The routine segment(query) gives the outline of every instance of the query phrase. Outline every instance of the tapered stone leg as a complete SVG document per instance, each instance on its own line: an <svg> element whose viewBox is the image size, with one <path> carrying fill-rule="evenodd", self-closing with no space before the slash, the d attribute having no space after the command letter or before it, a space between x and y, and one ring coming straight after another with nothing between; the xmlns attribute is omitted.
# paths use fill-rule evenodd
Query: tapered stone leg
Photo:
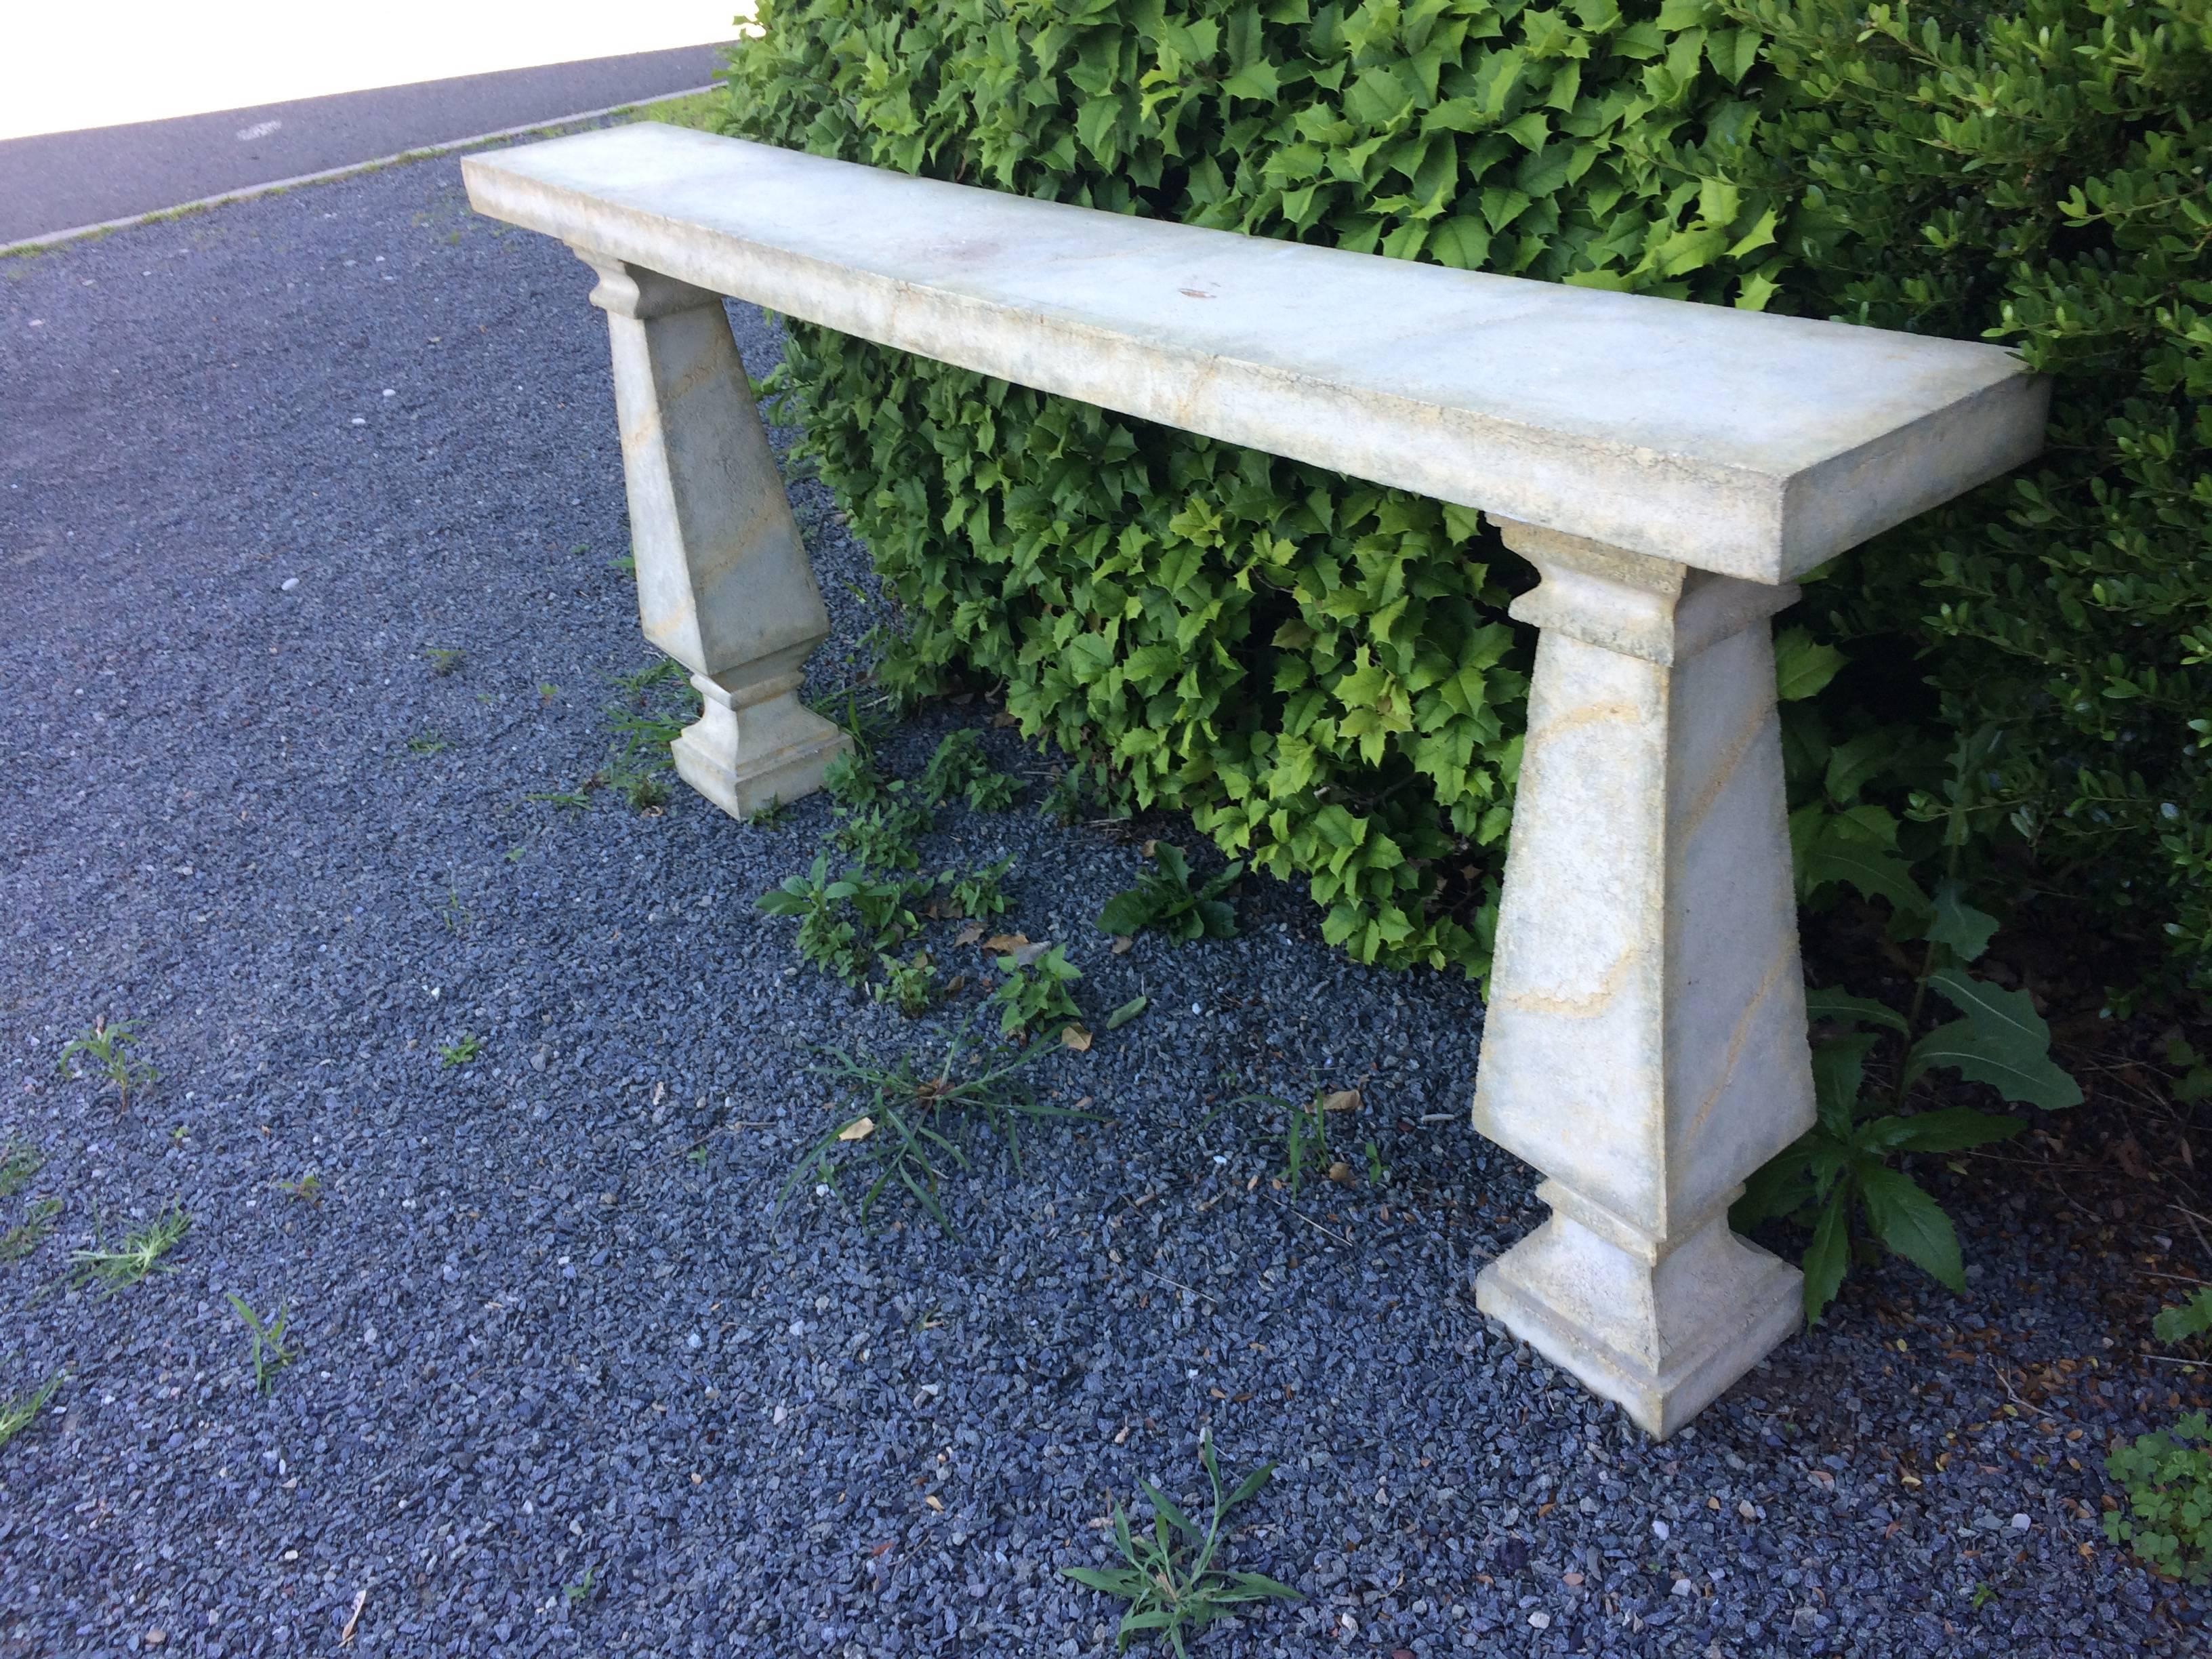
<svg viewBox="0 0 2212 1659"><path fill-rule="evenodd" d="M1811 1126L1814 1107L1767 618L1796 595L1525 526L1506 526L1506 543L1537 564L1545 580L1513 612L1541 626L1474 1100L1475 1127L1543 1171L1550 1219L1478 1276L1478 1305L1658 1437L1670 1434L1795 1329L1802 1315L1799 1272L1729 1231L1725 1214L1746 1176Z"/></svg>
<svg viewBox="0 0 2212 1659"><path fill-rule="evenodd" d="M817 790L831 761L851 746L846 733L798 702L804 661L827 635L828 618L718 295L580 246L577 253L600 275L591 301L607 313L642 629L647 639L688 667L706 702L702 716L674 742L678 773L707 799L738 817Z"/></svg>

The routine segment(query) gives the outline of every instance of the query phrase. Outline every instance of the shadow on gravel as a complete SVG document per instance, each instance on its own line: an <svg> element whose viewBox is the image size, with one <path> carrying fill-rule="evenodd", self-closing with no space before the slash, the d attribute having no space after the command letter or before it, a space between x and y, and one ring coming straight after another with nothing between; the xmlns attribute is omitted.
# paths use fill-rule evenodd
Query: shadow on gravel
<svg viewBox="0 0 2212 1659"><path fill-rule="evenodd" d="M0 1275L0 1398L63 1379L0 1453L0 1654L429 1654L1100 1655L1120 1609L1061 1571L1109 1565L1109 1512L1146 1480L1194 1498L1201 1431L1232 1471L1280 1467L1233 1519L1223 1560L1301 1591L1205 1632L1209 1655L2125 1653L2184 1650L2192 1612L2100 1542L2101 1446L2162 1416L2164 1389L2118 1360L2070 1242L1969 1207L1961 1222L1983 1275L1965 1303L1885 1268L1671 1443L1656 1447L1476 1315L1472 1272L1536 1220L1530 1175L1467 1127L1480 1006L1468 984L1348 967L1296 894L1248 882L1234 939L1112 954L1094 919L1144 866L1128 839L1037 817L1042 767L971 706L939 706L888 739L885 763L913 777L945 732L970 724L1028 788L1009 812L945 811L927 860L1012 859L1008 925L1066 945L1097 1041L1038 1064L1040 1097L1092 1115L1024 1132L1021 1164L981 1139L943 1192L951 1235L888 1199L863 1229L849 1190L773 1200L793 1161L848 1104L811 1066L827 1044L892 1057L935 1042L981 994L981 951L939 942L978 975L932 1027L798 968L790 927L753 901L807 864L830 818L819 798L751 828L678 790L649 815L578 784L605 762L614 681L640 669L602 331L585 270L549 243L475 221L441 160L0 263L0 746L10 770L0 829L0 1144L36 1149L38 1165L0 1204L0 1231L48 1221ZM866 559L812 484L798 492L837 631L811 690L849 678L871 608ZM1237 1097L1358 1089L1345 1181L1283 1188L1285 1123ZM56 1074L63 1044L99 1017L131 1020L159 1078L130 1097ZM191 1224L137 1284L70 1285L70 1252L155 1224L173 1203ZM735 317L754 373L773 364L775 335L754 313ZM234 1297L298 1357L262 1364ZM2031 1363L2051 1382L2022 1412L2002 1383ZM1103 1016L1141 994L1148 1011L1110 1034Z"/></svg>

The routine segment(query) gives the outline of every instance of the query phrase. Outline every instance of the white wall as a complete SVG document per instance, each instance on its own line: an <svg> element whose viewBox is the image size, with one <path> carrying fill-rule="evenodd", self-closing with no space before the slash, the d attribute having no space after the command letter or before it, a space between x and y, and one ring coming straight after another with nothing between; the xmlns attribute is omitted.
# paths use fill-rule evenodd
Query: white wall
<svg viewBox="0 0 2212 1659"><path fill-rule="evenodd" d="M317 95L731 40L738 32L736 14L752 10L748 0L118 0L105 4L80 0L0 1L0 139L237 108Z"/></svg>

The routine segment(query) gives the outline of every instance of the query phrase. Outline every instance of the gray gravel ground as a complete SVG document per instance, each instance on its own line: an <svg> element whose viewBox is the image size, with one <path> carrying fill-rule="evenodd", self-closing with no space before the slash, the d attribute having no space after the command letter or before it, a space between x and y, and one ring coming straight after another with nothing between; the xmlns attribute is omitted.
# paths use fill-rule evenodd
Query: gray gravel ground
<svg viewBox="0 0 2212 1659"><path fill-rule="evenodd" d="M0 1395L68 1372L47 1413L0 1453L0 1655L329 1653L359 1604L353 1654L1085 1655L1107 1652L1114 1609L1059 1570L1106 1562L1101 1517L1143 1477L1191 1495L1201 1429L1232 1469L1280 1464L1231 1541L1231 1563L1294 1581L1308 1598L1204 1637L1206 1654L2127 1654L2190 1650L2197 1611L2101 1543L2101 1447L2167 1418L2166 1381L2127 1362L2135 1334L2096 1306L2108 1273L2083 1240L1969 1188L1958 1200L1978 1279L1966 1301L1880 1271L1670 1444L1655 1446L1476 1314L1471 1273L1536 1220L1532 1175L1465 1125L1480 1010L1463 982L1360 971L1322 945L1310 906L1273 884L1246 893L1237 940L1109 956L1090 919L1140 866L1127 840L1015 813L947 817L935 854L1015 854L1016 926L1072 944L1095 1013L1146 991L1154 1011L1039 1077L1107 1121L1043 1129L950 1188L956 1239L893 1209L869 1232L837 1197L771 1203L797 1148L834 1119L807 1044L900 1052L927 1034L806 970L754 896L805 865L830 816L819 799L753 829L680 792L664 815L535 803L599 763L610 678L647 660L635 634L601 326L583 269L556 245L472 220L447 160L144 228L0 268L0 1133L49 1158L0 1223L58 1198L58 1233L0 1279ZM1358 1085L1388 1183L1279 1192L1281 1122L1234 1096ZM168 1270L109 1298L64 1286L67 1253L176 1200L194 1219ZM137 1020L162 1078L131 1108L55 1072L64 1040L100 1013ZM839 633L817 678L845 673L867 617L864 562L811 485L799 492ZM290 1310L306 1357L258 1396L228 1293ZM889 745L906 770L981 704L933 711ZM738 315L756 373L775 360L772 330ZM465 1030L486 1039L472 1066L437 1058ZM315 1202L279 1188L313 1170Z"/></svg>

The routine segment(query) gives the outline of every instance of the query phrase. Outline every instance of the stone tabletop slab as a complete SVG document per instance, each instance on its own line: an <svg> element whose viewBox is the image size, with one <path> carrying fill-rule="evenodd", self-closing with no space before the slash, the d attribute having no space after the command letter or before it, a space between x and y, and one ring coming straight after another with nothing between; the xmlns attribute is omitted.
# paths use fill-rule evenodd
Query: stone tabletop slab
<svg viewBox="0 0 2212 1659"><path fill-rule="evenodd" d="M1784 582L1863 539L2021 463L2040 448L2048 386L1998 347L1473 272L1139 218L905 175L656 124L636 124L472 156L462 167L477 210L800 319L1045 391L1568 533L1762 583Z"/></svg>

